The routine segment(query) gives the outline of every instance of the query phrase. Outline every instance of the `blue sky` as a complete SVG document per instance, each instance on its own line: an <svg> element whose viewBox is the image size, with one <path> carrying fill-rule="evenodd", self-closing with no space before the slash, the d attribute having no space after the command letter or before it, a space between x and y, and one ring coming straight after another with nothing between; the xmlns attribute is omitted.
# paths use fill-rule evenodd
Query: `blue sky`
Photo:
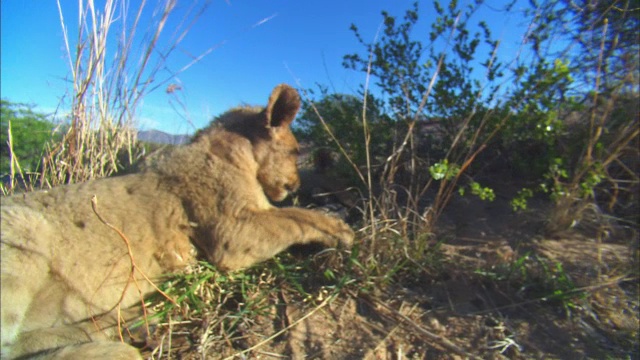
<svg viewBox="0 0 640 360"><path fill-rule="evenodd" d="M144 129L153 128L172 133L190 133L208 123L212 117L220 114L229 108L243 103L260 105L265 103L270 91L276 84L284 82L304 88L315 88L316 82L325 85L337 92L355 94L365 79L365 74L343 69L342 56L356 52L363 54L363 48L349 29L352 22L358 26L365 41L373 40L382 19L381 10L401 17L414 1L398 0L276 0L266 1L214 0L167 63L174 72L190 62L189 54L198 55L213 47L213 51L200 61L179 75L177 80L181 85L180 99L185 103L192 126L184 118L184 112L171 106L177 102L161 88L146 96L137 113L139 126ZM1 97L12 101L36 104L36 109L47 113L55 110L68 88L69 68L56 0L1 0ZM476 14L474 20L486 20L496 37L502 41L500 51L505 59L515 56L527 27L517 15L508 16L492 9L504 6L503 1L494 1ZM420 6L420 24L414 31L416 38L428 44L428 27L435 15L430 1L421 1ZM60 0L66 22L69 26L71 47L76 36L73 25L77 20L78 2L74 0ZM178 1L175 17L167 26L164 35L168 38L184 12L193 2ZM153 10L156 1L148 1L149 12ZM269 20L256 27L264 18ZM97 8L104 1L96 1Z"/></svg>

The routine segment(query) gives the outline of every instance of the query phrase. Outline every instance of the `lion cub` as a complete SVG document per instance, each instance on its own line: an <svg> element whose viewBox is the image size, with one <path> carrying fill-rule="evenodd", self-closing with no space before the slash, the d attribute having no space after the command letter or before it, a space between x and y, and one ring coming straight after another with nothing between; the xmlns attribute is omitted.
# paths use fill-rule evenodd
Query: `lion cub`
<svg viewBox="0 0 640 360"><path fill-rule="evenodd" d="M330 247L352 245L354 232L339 219L306 209L274 207L269 200L280 201L298 188L300 182L296 163L300 148L289 127L300 107L299 95L293 88L283 84L274 88L265 108L242 107L227 112L197 134L191 143L156 159L141 173L104 179L1 199L1 334L2 358L140 359L139 351L128 345L110 340L117 329L116 309L125 320L139 314L136 308L142 296L153 292L153 288L132 268L127 244L116 231L103 223L92 209L92 196L96 199L96 211L111 225L121 231L129 241L132 256L138 268L152 279L184 267L196 259L196 251L223 270L241 269L270 258L294 244L318 242ZM142 295L130 279L134 276Z"/></svg>

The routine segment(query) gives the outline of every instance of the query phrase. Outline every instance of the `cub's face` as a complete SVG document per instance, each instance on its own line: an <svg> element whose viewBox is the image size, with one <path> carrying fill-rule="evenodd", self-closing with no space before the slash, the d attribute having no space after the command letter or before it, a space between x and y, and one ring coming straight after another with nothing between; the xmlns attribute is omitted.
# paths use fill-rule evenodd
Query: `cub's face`
<svg viewBox="0 0 640 360"><path fill-rule="evenodd" d="M258 179L265 193L272 201L277 202L284 200L289 194L296 191L300 185L300 181L297 164L297 160L299 155L299 146L294 136L288 126L284 127L277 127L269 129L270 136L268 140L264 140L255 145L255 154L259 164Z"/></svg>
<svg viewBox="0 0 640 360"><path fill-rule="evenodd" d="M276 202L284 200L288 194L297 190L300 186L300 182L297 165L297 160L299 153L299 146L291 130L290 126L301 106L299 95L296 90L285 84L281 84L274 88L269 98L268 104L259 115L260 119L255 132L263 136L253 136L254 155L259 167L257 177L265 193L271 200Z"/></svg>

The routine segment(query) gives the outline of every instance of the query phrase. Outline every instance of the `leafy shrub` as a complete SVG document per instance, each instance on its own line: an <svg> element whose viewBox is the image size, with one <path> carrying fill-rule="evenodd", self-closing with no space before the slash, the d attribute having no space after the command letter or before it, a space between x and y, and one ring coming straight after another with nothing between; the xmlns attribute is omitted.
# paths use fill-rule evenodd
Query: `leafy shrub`
<svg viewBox="0 0 640 360"><path fill-rule="evenodd" d="M314 147L330 150L334 153L340 153L340 148L330 134L333 134L341 140L341 145L349 158L358 168L365 168L367 164L367 151L374 162L379 164L389 152L392 141L394 125L390 117L382 112L382 103L371 95L367 97L366 110L361 97L343 94L328 94L326 90L321 89L321 98L312 104L304 103L298 123L295 130L301 140L313 143ZM340 156L336 169L337 173L351 178L355 178L354 170L344 156ZM370 148L365 147L365 136L369 136ZM363 113L365 117L366 121L363 121Z"/></svg>
<svg viewBox="0 0 640 360"><path fill-rule="evenodd" d="M49 142L61 139L59 135L54 134L55 125L42 113L33 110L34 106L12 102L3 98L0 102L0 144L1 148L0 165L0 174L4 177L22 177L24 181L28 175L39 172L46 146Z"/></svg>

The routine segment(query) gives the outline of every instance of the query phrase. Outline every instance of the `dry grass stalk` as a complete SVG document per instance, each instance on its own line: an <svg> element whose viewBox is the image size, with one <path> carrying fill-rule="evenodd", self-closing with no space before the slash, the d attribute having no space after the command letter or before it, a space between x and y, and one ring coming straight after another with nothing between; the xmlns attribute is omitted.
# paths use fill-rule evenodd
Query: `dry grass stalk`
<svg viewBox="0 0 640 360"><path fill-rule="evenodd" d="M134 255L129 240L123 232L108 222L104 218L98 211L97 207L98 200L95 194L91 200L92 209L97 218L105 225L117 233L125 243L130 262L130 272L126 283L121 293L120 299L117 303L116 307L118 315L117 317L119 334L121 341L124 341L123 335L121 331L122 327L121 321L123 320L120 314L121 309L121 305L128 288L132 281L135 285L138 292L143 313L144 322L147 334L150 336L149 326L147 317L148 313L143 294L135 274L137 273L153 287L153 289L159 293L170 302L176 306L180 306L172 298L156 286L156 285L136 264Z"/></svg>
<svg viewBox="0 0 640 360"><path fill-rule="evenodd" d="M63 130L65 134L62 141L49 147L43 161L43 175L39 186L51 186L85 181L89 179L108 176L133 163L142 151L136 144L136 114L142 98L155 89L165 85L212 50L208 50L178 71L165 75L160 72L167 68L166 60L182 41L191 27L203 12L207 4L198 9L198 2L193 3L174 32L168 45L161 49L159 43L166 29L167 21L175 13L177 1L168 0L158 3L157 7L150 16L147 2L143 1L135 8L125 0L107 0L99 10L93 0L78 0L78 34L74 44L70 39L62 5L59 0L57 4L65 43L72 87L70 91L71 104ZM141 18L151 16L150 24L141 45L137 46L140 36ZM113 48L115 43L115 53L109 53L108 49Z"/></svg>
<svg viewBox="0 0 640 360"><path fill-rule="evenodd" d="M19 161L13 150L14 149L13 142L13 138L11 130L11 122L8 122L7 130L8 134L8 147L10 155L10 179L9 188L5 187L4 183L1 184L1 191L4 196L10 193L18 186L18 179L20 179L26 189L30 186L25 180L23 172L20 166Z"/></svg>

